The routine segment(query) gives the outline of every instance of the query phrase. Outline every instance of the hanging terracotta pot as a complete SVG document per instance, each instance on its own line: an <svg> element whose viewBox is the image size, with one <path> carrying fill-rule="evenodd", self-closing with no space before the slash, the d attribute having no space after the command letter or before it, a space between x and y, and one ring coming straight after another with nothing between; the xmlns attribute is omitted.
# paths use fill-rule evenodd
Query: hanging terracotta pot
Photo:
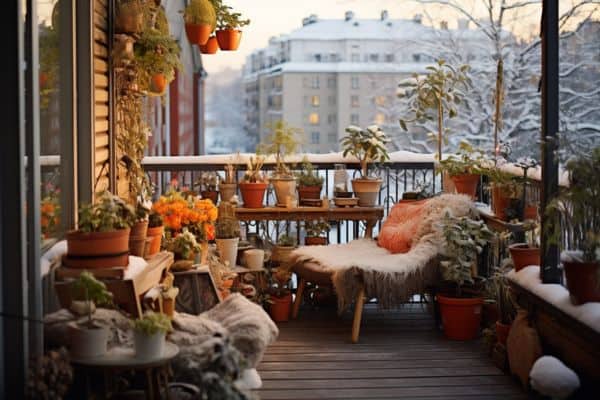
<svg viewBox="0 0 600 400"><path fill-rule="evenodd" d="M482 298L458 298L448 297L441 295L437 295L437 299L440 305L441 314L444 333L447 338L453 340L460 340L462 341L475 339L478 335L481 319L483 300Z"/></svg>
<svg viewBox="0 0 600 400"><path fill-rule="evenodd" d="M480 179L480 175L476 174L463 174L461 175L452 176L451 179L453 182L455 187L456 193L470 195L471 199L475 200L478 186Z"/></svg>
<svg viewBox="0 0 600 400"><path fill-rule="evenodd" d="M539 266L540 264L540 249L537 247L531 247L526 243L517 243L509 246L509 251L515 267L515 271L518 271L528 266L532 265Z"/></svg>
<svg viewBox="0 0 600 400"><path fill-rule="evenodd" d="M568 262L564 261L563 264L565 272L567 287L570 293L572 304L579 305L588 302L600 302L600 281L599 277L600 271L600 262Z"/></svg>
<svg viewBox="0 0 600 400"><path fill-rule="evenodd" d="M157 74L154 74L151 79L151 85L150 89L152 92L161 94L165 92L167 85L167 81L165 75L161 73Z"/></svg>
<svg viewBox="0 0 600 400"><path fill-rule="evenodd" d="M199 45L200 52L203 54L216 54L219 48L218 43L216 36L210 36L205 45Z"/></svg>
<svg viewBox="0 0 600 400"><path fill-rule="evenodd" d="M156 254L160 251L161 243L164 230L164 226L161 226L155 227L149 227L147 230L147 237L150 237L151 239L147 254L149 256Z"/></svg>
<svg viewBox="0 0 600 400"><path fill-rule="evenodd" d="M241 39L242 31L234 29L225 29L223 30L217 30L216 35L219 46L220 49L224 51L234 51L238 49Z"/></svg>
<svg viewBox="0 0 600 400"><path fill-rule="evenodd" d="M269 311L272 319L276 322L284 322L288 321L291 313L292 295L293 294L289 293L281 297L270 296L271 302Z"/></svg>
<svg viewBox="0 0 600 400"><path fill-rule="evenodd" d="M264 195L267 187L267 183L257 182L241 182L239 185L240 190L244 204L244 207L249 208L262 208Z"/></svg>
<svg viewBox="0 0 600 400"><path fill-rule="evenodd" d="M211 24L192 24L186 23L185 26L186 33L189 42L196 45L201 46L206 44L213 30Z"/></svg>

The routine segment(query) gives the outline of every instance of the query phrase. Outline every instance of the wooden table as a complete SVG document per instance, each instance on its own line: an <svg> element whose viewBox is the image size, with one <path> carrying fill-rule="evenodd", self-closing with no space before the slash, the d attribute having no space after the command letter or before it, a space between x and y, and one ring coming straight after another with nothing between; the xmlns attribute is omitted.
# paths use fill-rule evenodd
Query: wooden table
<svg viewBox="0 0 600 400"><path fill-rule="evenodd" d="M249 208L236 208L235 212L238 220L246 222L271 220L276 221L292 221L315 220L323 219L329 221L343 221L347 220L356 221L365 221L366 224L365 237L372 237L373 229L378 222L384 217L384 211L383 207L330 207L326 208L320 207L301 207L290 208L279 207Z"/></svg>

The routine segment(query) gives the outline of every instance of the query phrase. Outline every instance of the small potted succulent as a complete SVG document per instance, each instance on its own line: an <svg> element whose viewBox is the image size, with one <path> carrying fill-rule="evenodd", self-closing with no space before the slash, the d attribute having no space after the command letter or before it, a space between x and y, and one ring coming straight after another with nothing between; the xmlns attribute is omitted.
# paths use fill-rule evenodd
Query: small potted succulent
<svg viewBox="0 0 600 400"><path fill-rule="evenodd" d="M263 156L258 155L255 157L250 157L245 173L242 180L239 185L241 195L244 203L244 207L249 208L263 208L263 203L264 195L269 182L261 170L265 160Z"/></svg>
<svg viewBox="0 0 600 400"><path fill-rule="evenodd" d="M289 262L291 252L296 248L297 240L295 236L286 234L283 234L278 237L277 242L272 248L271 261L279 265L283 265Z"/></svg>
<svg viewBox="0 0 600 400"><path fill-rule="evenodd" d="M539 266L540 264L539 230L539 225L534 221L527 221L523 224L523 228L526 232L527 243L514 243L509 246L509 250L516 272L528 266L532 265Z"/></svg>
<svg viewBox="0 0 600 400"><path fill-rule="evenodd" d="M269 312L272 319L276 322L285 322L289 320L291 312L292 298L292 294L290 289L291 281L291 273L288 271L280 268L270 276L270 283L268 293Z"/></svg>
<svg viewBox="0 0 600 400"><path fill-rule="evenodd" d="M196 45L201 46L206 44L211 34L216 29L216 11L211 0L191 0L184 10L183 16L185 23L185 30L189 42Z"/></svg>
<svg viewBox="0 0 600 400"><path fill-rule="evenodd" d="M302 130L290 126L282 120L280 120L273 123L269 128L271 132L257 148L257 153L268 155L274 155L276 164L270 180L275 191L277 206L286 206L288 197L294 197L296 193L296 179L286 162L285 158L295 152L299 144L298 137Z"/></svg>
<svg viewBox="0 0 600 400"><path fill-rule="evenodd" d="M305 220L304 226L306 233L304 241L305 245L327 245L327 234L330 230L330 226L328 222L323 219L313 221Z"/></svg>
<svg viewBox="0 0 600 400"><path fill-rule="evenodd" d="M131 255L143 257L145 248L149 222L148 217L150 209L140 202L137 202L135 210L135 222L131 228L129 240L129 246Z"/></svg>
<svg viewBox="0 0 600 400"><path fill-rule="evenodd" d="M298 187L298 196L299 202L302 206L302 201L306 199L320 199L324 178L315 171L313 165L306 158L302 164L302 170L296 174L296 178Z"/></svg>
<svg viewBox="0 0 600 400"><path fill-rule="evenodd" d="M141 88L148 91L150 94L159 95L164 94L167 86L175 77L175 72L181 67L180 56L180 48L176 40L168 34L165 34L155 29L146 29L142 33L134 45L135 61L138 67L138 77Z"/></svg>
<svg viewBox="0 0 600 400"><path fill-rule="evenodd" d="M598 230L600 226L600 147L596 147L589 155L582 155L567 162L566 169L569 174L569 186L561 188L561 193L547 207L545 212L549 222L548 229L549 243L560 245L563 230L567 231L570 240L569 249L565 249L561 255L561 260L564 267L566 279L572 302L577 305L589 302L600 302L600 234Z"/></svg>
<svg viewBox="0 0 600 400"><path fill-rule="evenodd" d="M450 155L444 159L439 161L439 170L448 174L453 183L457 193L469 195L473 199L475 199L477 189L480 179L482 167L486 165L488 160L481 151L476 150L467 141L462 141L459 145L459 149L456 155Z"/></svg>
<svg viewBox="0 0 600 400"><path fill-rule="evenodd" d="M156 211L152 210L149 215L148 222L147 237L151 240L149 240L147 252L147 256L152 256L160 251L162 239L164 234L164 229L163 220L160 214Z"/></svg>
<svg viewBox="0 0 600 400"><path fill-rule="evenodd" d="M238 49L241 39L242 33L241 28L250 24L250 19L241 19L241 14L237 12L232 12L232 8L223 4L222 5L222 0L211 0L216 9L217 19L217 25L216 38L220 49L224 51L234 51Z"/></svg>
<svg viewBox="0 0 600 400"><path fill-rule="evenodd" d="M240 230L239 222L235 215L235 206L231 203L224 201L222 201L219 206L218 217L216 223L216 244L222 262L231 268L236 267Z"/></svg>
<svg viewBox="0 0 600 400"><path fill-rule="evenodd" d="M173 252L175 260L194 260L196 255L201 251L201 246L197 241L195 235L186 228L183 228L182 232L173 237L166 238L165 243L165 248L169 251Z"/></svg>
<svg viewBox="0 0 600 400"><path fill-rule="evenodd" d="M350 126L346 129L347 135L341 139L341 144L343 148L343 156L351 155L357 158L360 164L361 171L361 177L357 179L352 179L352 188L358 199L359 206L373 206L376 204L381 187L382 179L368 176L368 167L370 162L384 162L390 159L386 147L389 140L384 132L375 124L364 129L356 126Z"/></svg>
<svg viewBox="0 0 600 400"><path fill-rule="evenodd" d="M483 299L480 295L471 296L465 289L466 284L474 284L472 271L477 262L477 257L482 251L484 246L493 238L493 234L487 227L483 221L471 219L467 216L461 217L455 217L447 213L438 225L442 232L444 239L443 259L440 263L443 280L455 288L447 294L440 294L436 296L440 307L444 332L447 338L453 340L470 340L476 337L480 328Z"/></svg>
<svg viewBox="0 0 600 400"><path fill-rule="evenodd" d="M219 187L221 199L223 201L230 201L232 197L236 194L237 189L236 176L236 168L233 163L229 163L225 165L225 178L220 182Z"/></svg>
<svg viewBox="0 0 600 400"><path fill-rule="evenodd" d="M135 218L134 209L122 199L106 191L100 195L95 204L84 204L79 207L78 229L67 233L67 254L63 261L66 267L88 269L127 266L129 262L129 244L130 228Z"/></svg>
<svg viewBox="0 0 600 400"><path fill-rule="evenodd" d="M74 310L78 309L87 315L86 321L81 323L74 322L69 324L70 342L70 351L73 356L83 358L100 356L106 353L109 331L106 326L102 326L96 323L93 318L93 314L96 306L108 306L112 304L112 294L107 289L105 284L97 279L88 271L84 271L70 285L73 301L71 307ZM77 307L81 305L84 307Z"/></svg>
<svg viewBox="0 0 600 400"><path fill-rule="evenodd" d="M215 172L203 172L201 175L198 183L200 184L200 193L202 198L210 199L216 206L218 199L219 193L218 189L219 181L219 175Z"/></svg>
<svg viewBox="0 0 600 400"><path fill-rule="evenodd" d="M172 330L172 325L168 316L162 313L148 311L140 318L133 321L134 339L135 353L137 358L152 359L161 357L163 353L166 339L166 333Z"/></svg>

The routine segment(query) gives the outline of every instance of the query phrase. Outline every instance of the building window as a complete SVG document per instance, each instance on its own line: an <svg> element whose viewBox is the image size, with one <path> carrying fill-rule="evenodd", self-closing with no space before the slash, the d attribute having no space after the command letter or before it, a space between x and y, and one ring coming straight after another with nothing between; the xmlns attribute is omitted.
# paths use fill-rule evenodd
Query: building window
<svg viewBox="0 0 600 400"><path fill-rule="evenodd" d="M370 54L369 57L369 61L374 62L378 62L379 60L379 55L377 54Z"/></svg>
<svg viewBox="0 0 600 400"><path fill-rule="evenodd" d="M331 106L335 106L336 104L336 97L332 95L328 96L328 104Z"/></svg>
<svg viewBox="0 0 600 400"><path fill-rule="evenodd" d="M360 62L360 54L356 53L352 53L351 56L351 62Z"/></svg>
<svg viewBox="0 0 600 400"><path fill-rule="evenodd" d="M351 98L351 107L355 108L359 107L359 96L357 95L352 95Z"/></svg>
<svg viewBox="0 0 600 400"><path fill-rule="evenodd" d="M315 54L314 57L314 61L319 62L323 61L322 60L322 58L321 54Z"/></svg>
<svg viewBox="0 0 600 400"><path fill-rule="evenodd" d="M421 55L419 54L413 54L413 61L416 62L420 62L421 60Z"/></svg>
<svg viewBox="0 0 600 400"><path fill-rule="evenodd" d="M339 55L336 53L331 53L330 56L330 60L328 61L333 62L338 62L339 60Z"/></svg>
<svg viewBox="0 0 600 400"><path fill-rule="evenodd" d="M378 106L384 106L386 102L386 96L380 95L374 97L374 103Z"/></svg>
<svg viewBox="0 0 600 400"><path fill-rule="evenodd" d="M319 144L320 142L320 132L316 132L316 131L311 133L311 144Z"/></svg>
<svg viewBox="0 0 600 400"><path fill-rule="evenodd" d="M337 141L337 133L333 132L329 132L331 133L328 133L328 142L331 143L336 143Z"/></svg>
<svg viewBox="0 0 600 400"><path fill-rule="evenodd" d="M378 125L383 125L385 122L385 115L382 113L376 113L374 120L374 123Z"/></svg>
<svg viewBox="0 0 600 400"><path fill-rule="evenodd" d="M330 125L335 124L336 120L336 114L328 114L328 124Z"/></svg>
<svg viewBox="0 0 600 400"><path fill-rule="evenodd" d="M352 114L351 115L351 124L355 125L359 125L359 115L355 113L354 113Z"/></svg>
<svg viewBox="0 0 600 400"><path fill-rule="evenodd" d="M327 81L327 87L331 89L336 88L336 78L334 77L329 77Z"/></svg>
<svg viewBox="0 0 600 400"><path fill-rule="evenodd" d="M317 95L313 95L311 99L311 103L313 107L318 107L320 104L320 97Z"/></svg>
<svg viewBox="0 0 600 400"><path fill-rule="evenodd" d="M309 116L309 123L313 125L318 125L319 123L319 114L317 113L311 113Z"/></svg>
<svg viewBox="0 0 600 400"><path fill-rule="evenodd" d="M391 63L389 62L394 62L394 55L392 54L385 54L385 62Z"/></svg>
<svg viewBox="0 0 600 400"><path fill-rule="evenodd" d="M351 88L354 89L359 89L359 77L355 76L352 76L351 79Z"/></svg>
<svg viewBox="0 0 600 400"><path fill-rule="evenodd" d="M317 76L313 76L311 80L311 88L316 89L320 88L319 87L319 77Z"/></svg>

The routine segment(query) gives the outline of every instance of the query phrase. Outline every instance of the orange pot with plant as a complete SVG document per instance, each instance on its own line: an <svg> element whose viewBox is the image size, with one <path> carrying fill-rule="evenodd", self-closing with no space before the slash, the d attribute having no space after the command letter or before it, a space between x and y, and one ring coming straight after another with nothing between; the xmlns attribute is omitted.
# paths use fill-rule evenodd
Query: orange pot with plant
<svg viewBox="0 0 600 400"><path fill-rule="evenodd" d="M445 177L449 177L452 183L453 189L456 193L469 195L472 199L476 199L477 189L480 179L480 173L486 160L482 152L474 148L468 143L464 141L460 143L457 153L449 155L444 159L439 162L439 169L443 172Z"/></svg>
<svg viewBox="0 0 600 400"><path fill-rule="evenodd" d="M540 265L540 251L539 247L532 246L527 243L517 243L509 246L509 250L516 272L526 267L531 265L538 266Z"/></svg>
<svg viewBox="0 0 600 400"><path fill-rule="evenodd" d="M241 14L237 12L232 12L231 7L225 6L217 10L217 27L216 36L220 49L224 51L233 51L238 49L241 39L242 33L241 28L249 24L250 20L241 19Z"/></svg>
<svg viewBox="0 0 600 400"><path fill-rule="evenodd" d="M222 51L234 51L238 49L241 41L242 34L242 30L232 29L225 29L216 31L216 36L219 47Z"/></svg>
<svg viewBox="0 0 600 400"><path fill-rule="evenodd" d="M185 22L185 30L189 42L201 46L206 44L211 34L214 30L216 25L216 11L210 0L191 0L185 9L183 17Z"/></svg>
<svg viewBox="0 0 600 400"><path fill-rule="evenodd" d="M218 41L217 40L216 36L210 36L205 45L199 45L200 52L203 54L216 54L219 49Z"/></svg>
<svg viewBox="0 0 600 400"><path fill-rule="evenodd" d="M165 92L167 85L167 80L165 75L161 73L156 74L152 75L151 80L151 91L155 93L161 93L161 94Z"/></svg>
<svg viewBox="0 0 600 400"><path fill-rule="evenodd" d="M292 293L288 293L280 297L270 296L270 303L269 312L272 319L276 322L284 322L289 321L290 316L291 312L292 298Z"/></svg>
<svg viewBox="0 0 600 400"><path fill-rule="evenodd" d="M452 176L451 178L455 186L456 193L465 194L471 197L471 199L476 199L477 189L480 179L480 175L476 174L462 174L460 175Z"/></svg>

